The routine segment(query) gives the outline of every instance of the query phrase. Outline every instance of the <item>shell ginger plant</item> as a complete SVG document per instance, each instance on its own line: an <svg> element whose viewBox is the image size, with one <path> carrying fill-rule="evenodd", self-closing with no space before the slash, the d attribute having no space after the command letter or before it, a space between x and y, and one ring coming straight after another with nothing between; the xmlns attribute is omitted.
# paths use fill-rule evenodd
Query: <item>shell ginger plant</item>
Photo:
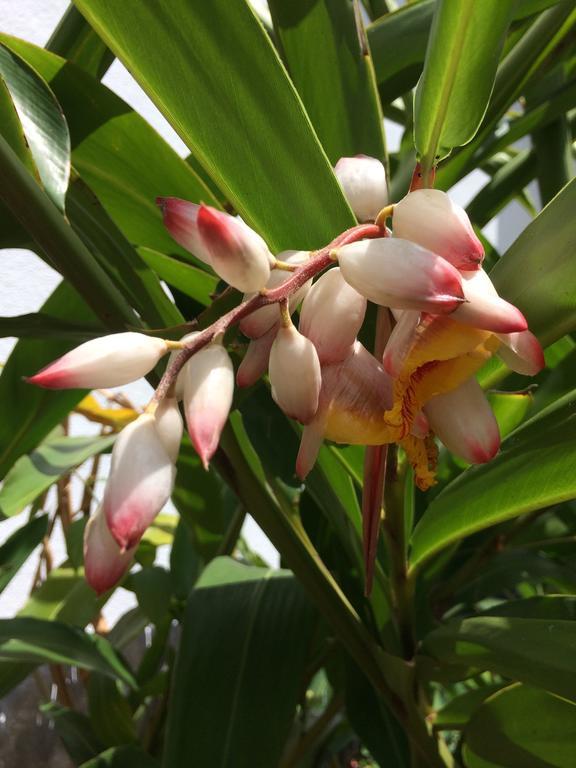
<svg viewBox="0 0 576 768"><path fill-rule="evenodd" d="M0 434L0 508L6 517L28 511L28 520L0 549L0 589L42 541L35 583L21 616L0 621L0 652L7 693L39 665L48 662L53 694L43 705L76 766L359 766L500 768L576 765L575 574L571 564L576 528L576 433L573 391L576 274L572 143L576 14L572 2L493 0L420 0L394 10L390 2L272 0L257 13L246 1L76 0L44 50L3 34L0 39L3 123L0 127L4 246L31 247L63 276L62 282L37 315L2 319L8 332L21 337L0 375L5 415ZM191 152L183 161L136 112L99 81L117 55L174 127ZM528 210L526 228L503 254L485 226L513 200ZM240 534L247 514L254 518L280 553L282 569L269 568ZM110 629L106 603L120 586L133 593L136 606ZM145 376L154 394L140 410L115 391ZM465 209L455 185L475 171L483 180ZM99 437L71 437L67 428L83 416L101 425ZM58 522L66 536L65 560L55 564L50 537ZM146 628L149 645L134 663L126 644ZM91 459L80 505L74 506L76 469ZM387 153L384 126L402 134L398 149ZM56 483L56 509L46 491ZM105 394L107 407L88 393Z"/></svg>

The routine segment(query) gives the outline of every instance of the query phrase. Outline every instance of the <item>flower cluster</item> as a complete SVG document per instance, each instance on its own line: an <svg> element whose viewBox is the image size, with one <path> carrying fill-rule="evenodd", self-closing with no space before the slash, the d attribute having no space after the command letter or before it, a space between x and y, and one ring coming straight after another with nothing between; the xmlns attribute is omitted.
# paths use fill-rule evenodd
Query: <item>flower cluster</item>
<svg viewBox="0 0 576 768"><path fill-rule="evenodd" d="M227 283L245 294L242 302L208 328L173 342L137 333L119 333L84 343L28 380L40 386L98 388L125 384L149 373L166 353L172 351L166 372L146 412L122 431L113 448L111 470L101 505L87 526L85 537L86 578L99 593L111 588L126 572L140 538L171 495L183 426L178 401L182 406L190 438L206 469L215 452L232 404L235 371L222 339L228 327L237 323L250 342L236 374L236 385L247 388L268 372L273 399L286 414L304 425L295 471L303 479L312 468L323 440L371 446L398 443L404 448L421 489L434 483L436 435L449 450L472 464L488 461L497 453L500 441L497 423L474 373L495 353L512 369L532 376L544 366L542 350L520 311L500 297L481 265L484 251L464 211L439 190L417 188L395 205L388 205L385 169L377 159L362 157L341 159L334 170L355 215L363 223L342 234L320 252L286 251L274 257L261 237L238 218L209 207L173 198L158 198L165 224L175 240L212 268ZM372 354L358 340L369 300L379 305L378 340L381 355ZM298 328L291 318L300 305ZM385 226L391 216L392 232Z"/></svg>

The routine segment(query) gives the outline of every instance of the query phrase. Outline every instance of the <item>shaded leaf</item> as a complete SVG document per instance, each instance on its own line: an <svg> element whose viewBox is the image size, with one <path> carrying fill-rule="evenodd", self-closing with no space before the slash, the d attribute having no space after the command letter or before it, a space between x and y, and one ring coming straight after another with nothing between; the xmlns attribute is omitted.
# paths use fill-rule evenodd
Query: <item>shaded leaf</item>
<svg viewBox="0 0 576 768"><path fill-rule="evenodd" d="M440 666L455 664L495 672L505 677L539 687L574 701L576 697L576 671L572 662L576 646L576 622L569 620L545 619L530 619L511 617L480 616L452 622L434 630L424 638L423 653L432 658Z"/></svg>
<svg viewBox="0 0 576 768"><path fill-rule="evenodd" d="M68 664L94 670L119 679L131 686L135 684L131 673L120 660L109 643L102 637L87 634L79 629L59 622L26 617L22 618L0 620L0 660L11 660L42 663Z"/></svg>
<svg viewBox="0 0 576 768"><path fill-rule="evenodd" d="M509 687L495 694L482 704L465 729L465 741L464 754L468 768L486 768L504 765L508 768L571 768L576 762L576 743L574 739L576 728L576 705L543 691L523 685Z"/></svg>
<svg viewBox="0 0 576 768"><path fill-rule="evenodd" d="M207 762L213 766L253 766L255 753L263 754L271 765L278 762L290 728L301 691L314 621L314 612L291 575L284 571L274 572L242 566L231 561L216 561L207 570L189 599L176 667L168 721L164 762L174 768L196 762ZM267 729L260 727L270 711L274 711L274 719L267 719Z"/></svg>
<svg viewBox="0 0 576 768"><path fill-rule="evenodd" d="M352 216L298 98L265 31L246 2L215 0L208 5L197 0L128 0L120 5L112 0L77 0L77 7L145 89L248 224L261 233L275 252L288 248L315 248L331 240L337 233L354 223ZM182 72L186 73L186 98L182 98ZM258 154L252 150L257 139ZM290 215L285 214L288 200Z"/></svg>
<svg viewBox="0 0 576 768"><path fill-rule="evenodd" d="M160 768L160 763L139 747L130 745L115 747L107 750L97 757L89 761L82 764L79 768L134 768L136 765L139 768Z"/></svg>
<svg viewBox="0 0 576 768"><path fill-rule="evenodd" d="M105 745L100 741L94 732L90 719L82 713L60 705L55 702L50 702L40 707L41 711L49 718L54 725L56 732L61 739L68 753L75 764L80 764L93 757L103 750Z"/></svg>

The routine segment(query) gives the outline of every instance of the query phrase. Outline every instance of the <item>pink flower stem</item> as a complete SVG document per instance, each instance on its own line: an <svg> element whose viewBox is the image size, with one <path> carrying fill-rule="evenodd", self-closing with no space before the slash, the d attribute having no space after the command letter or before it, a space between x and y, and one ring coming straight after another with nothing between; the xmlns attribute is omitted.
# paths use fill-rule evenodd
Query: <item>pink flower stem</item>
<svg viewBox="0 0 576 768"><path fill-rule="evenodd" d="M219 336L223 335L227 329L262 307L285 300L299 289L310 279L330 265L334 260L331 254L335 248L364 239L371 239L385 236L385 229L375 224L362 224L347 230L334 239L331 243L314 253L310 260L295 270L290 278L275 289L257 295L245 301L222 316L188 342L167 368L151 401L158 403L166 396L181 369L192 356Z"/></svg>

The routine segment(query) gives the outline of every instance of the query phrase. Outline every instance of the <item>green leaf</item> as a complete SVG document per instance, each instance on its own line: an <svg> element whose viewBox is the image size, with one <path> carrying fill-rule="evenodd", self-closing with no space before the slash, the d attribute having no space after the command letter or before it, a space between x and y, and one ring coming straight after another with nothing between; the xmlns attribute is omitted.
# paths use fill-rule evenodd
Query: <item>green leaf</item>
<svg viewBox="0 0 576 768"><path fill-rule="evenodd" d="M97 738L89 718L85 715L79 712L60 705L55 702L50 702L41 706L41 710L54 725L56 732L62 741L75 765L83 763L99 753L104 749L105 745Z"/></svg>
<svg viewBox="0 0 576 768"><path fill-rule="evenodd" d="M124 588L133 590L137 596L138 602L142 610L149 619L156 624L163 621L170 607L170 600L172 593L171 577L168 571L162 567L156 566L149 568L144 568L136 573L130 574L123 584Z"/></svg>
<svg viewBox="0 0 576 768"><path fill-rule="evenodd" d="M45 490L73 468L81 464L87 459L110 448L115 440L115 436L107 437L57 437L46 441L28 456L22 456L7 475L0 491L0 513L6 518L21 512Z"/></svg>
<svg viewBox="0 0 576 768"><path fill-rule="evenodd" d="M66 121L57 100L47 84L28 64L2 44L0 44L0 73L9 91L24 132L40 181L48 196L59 210L63 211L70 170L70 138Z"/></svg>
<svg viewBox="0 0 576 768"><path fill-rule="evenodd" d="M207 562L219 553L228 528L231 523L236 503L230 499L230 494L215 471L211 470L207 473L202 466L197 454L191 444L187 436L183 441L177 463L177 474L172 499L191 536L194 550Z"/></svg>
<svg viewBox="0 0 576 768"><path fill-rule="evenodd" d="M263 27L245 1L213 0L209 5L199 0L129 0L120 4L112 0L76 0L77 7L144 88L243 218L266 238L275 252L288 248L314 248L325 244L341 231L355 222L302 106ZM182 91L183 72L186 80L186 98Z"/></svg>
<svg viewBox="0 0 576 768"><path fill-rule="evenodd" d="M505 677L539 687L574 701L576 700L576 671L573 660L576 649L576 622L571 620L533 619L510 617L480 616L451 622L433 631L423 640L422 652L437 664L439 669L446 665L456 664L497 673Z"/></svg>
<svg viewBox="0 0 576 768"><path fill-rule="evenodd" d="M367 32L373 59L376 78L384 102L390 102L410 89L415 85L422 70L435 4L435 0L423 0L422 2L406 4L394 12L386 14L369 26Z"/></svg>
<svg viewBox="0 0 576 768"><path fill-rule="evenodd" d="M47 531L48 517L45 515L31 520L8 537L0 547L0 593L2 592L33 551L41 542Z"/></svg>
<svg viewBox="0 0 576 768"><path fill-rule="evenodd" d="M74 341L77 345L100 334L101 328L96 326L82 325L66 321L41 312L8 317L0 317L0 337L7 337L56 339Z"/></svg>
<svg viewBox="0 0 576 768"><path fill-rule="evenodd" d="M8 471L19 457L35 448L85 395L84 390L53 391L31 386L23 381L24 376L29 376L70 349L74 345L69 342L25 339L16 344L0 375L0 400L5 406L0 424L0 478L4 477ZM63 281L55 290L40 310L63 322L96 324L96 319L72 287Z"/></svg>
<svg viewBox="0 0 576 768"><path fill-rule="evenodd" d="M576 597L563 595L545 595L501 603L483 612L483 615L506 616L525 618L572 620L576 620Z"/></svg>
<svg viewBox="0 0 576 768"><path fill-rule="evenodd" d="M104 75L114 59L113 55L74 6L70 5L65 12L46 45L47 50L59 55L77 65L88 73L99 79Z"/></svg>
<svg viewBox="0 0 576 768"><path fill-rule="evenodd" d="M126 698L121 694L115 681L99 673L91 673L88 685L88 704L91 723L95 733L105 746L113 746L136 741L136 732L131 709Z"/></svg>
<svg viewBox="0 0 576 768"><path fill-rule="evenodd" d="M502 685L498 684L484 685L480 687L469 690L464 693L454 697L450 702L437 712L433 722L435 730L461 730L468 722L473 714L484 700L501 689Z"/></svg>
<svg viewBox="0 0 576 768"><path fill-rule="evenodd" d="M37 170L29 147L26 140L21 122L17 112L9 90L3 78L0 75L0 102L1 130L2 134L22 162L27 168L31 174L37 175Z"/></svg>
<svg viewBox="0 0 576 768"><path fill-rule="evenodd" d="M494 79L514 3L509 0L484 0L480 3L471 3L467 0L438 0L430 34L423 73L418 85L415 98L415 144L425 170L431 168L437 160L447 156L453 147L464 145L473 138L483 118L494 83Z"/></svg>
<svg viewBox="0 0 576 768"><path fill-rule="evenodd" d="M80 768L136 768L160 768L158 761L145 752L139 747L130 745L115 747L107 750L97 757L81 765Z"/></svg>
<svg viewBox="0 0 576 768"><path fill-rule="evenodd" d="M73 228L126 299L152 327L174 326L182 323L184 319L165 292L158 278L127 240L100 204L90 188L79 178L74 178L71 184L67 201L69 218Z"/></svg>
<svg viewBox="0 0 576 768"><path fill-rule="evenodd" d="M164 227L155 199L158 195L170 195L218 206L218 202L205 184L192 169L142 117L111 91L71 63L43 49L18 39L0 35L0 39L39 71L51 85L65 112L70 129L74 166L97 196L109 215L130 242L191 260L192 256L175 242Z"/></svg>
<svg viewBox="0 0 576 768"><path fill-rule="evenodd" d="M576 728L576 705L543 691L523 685L515 685L498 692L482 704L466 728L464 753L468 768L495 768L504 765L508 768L571 768L576 762L576 743L574 739Z"/></svg>
<svg viewBox="0 0 576 768"><path fill-rule="evenodd" d="M363 154L385 160L385 145L382 116L375 86L371 58L366 46L364 30L357 30L353 7L349 0L333 0L312 4L307 0L272 0L269 4L275 27L291 78L299 93L318 136L331 162L335 164L339 158Z"/></svg>
<svg viewBox="0 0 576 768"><path fill-rule="evenodd" d="M314 612L292 576L285 571L274 572L251 567L243 574L244 566L229 561L210 565L189 599L174 677L174 684L168 717L164 764L173 768L189 765L192 761L217 766L253 766L255 750L265 756L268 764L277 765L292 723L304 680L312 631L315 623ZM211 572L214 567L219 571L217 579ZM262 722L266 719L267 727L262 730ZM275 717L267 718L272 710Z"/></svg>
<svg viewBox="0 0 576 768"><path fill-rule="evenodd" d="M210 304L212 295L216 293L218 279L204 270L149 248L141 247L137 251L144 261L169 285L173 286L186 295L205 306Z"/></svg>
<svg viewBox="0 0 576 768"><path fill-rule="evenodd" d="M490 463L469 468L434 498L416 527L413 535L411 561L413 567L418 566L445 547L470 534L516 516L576 497L576 479L573 468L576 457L576 402L568 396L568 402L560 402L538 414L504 441L500 453Z"/></svg>
<svg viewBox="0 0 576 768"><path fill-rule="evenodd" d="M63 566L52 570L46 579L32 594L17 616L51 620L56 620L79 627L84 627L95 618L107 598L98 598L86 581L83 574L70 567Z"/></svg>
<svg viewBox="0 0 576 768"><path fill-rule="evenodd" d="M520 308L527 318L531 329L545 346L576 328L576 230L573 219L573 212L576 205L576 179L574 179L548 204L538 216L521 234L491 272L491 277L499 292Z"/></svg>
<svg viewBox="0 0 576 768"><path fill-rule="evenodd" d="M0 172L5 180L0 189L0 196L11 212L30 233L44 256L78 291L87 303L109 327L118 329L127 325L138 328L142 324L138 316L129 306L123 296L72 228L66 218L59 212L32 177L4 138L0 135Z"/></svg>
<svg viewBox="0 0 576 768"><path fill-rule="evenodd" d="M531 392L489 392L488 397L490 405L498 423L501 436L505 437L521 424L529 411L533 400Z"/></svg>
<svg viewBox="0 0 576 768"><path fill-rule="evenodd" d="M130 686L135 686L135 682L131 673L118 657L110 644L102 637L88 634L77 628L58 622L26 617L13 619L0 620L0 660L11 660L40 663L51 663L73 665L96 671L121 680Z"/></svg>

